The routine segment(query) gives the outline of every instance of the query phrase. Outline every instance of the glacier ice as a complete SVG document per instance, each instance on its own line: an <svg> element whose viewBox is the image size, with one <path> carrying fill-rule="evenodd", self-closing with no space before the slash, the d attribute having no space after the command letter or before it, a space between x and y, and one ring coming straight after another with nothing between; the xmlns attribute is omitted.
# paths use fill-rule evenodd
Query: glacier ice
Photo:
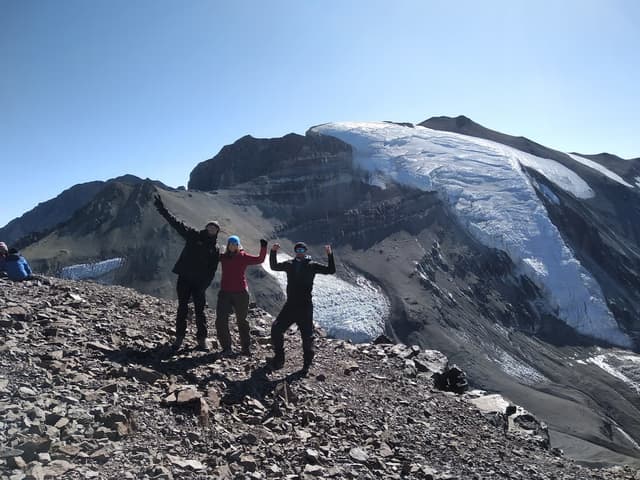
<svg viewBox="0 0 640 480"><path fill-rule="evenodd" d="M625 347L631 346L631 339L620 330L615 319L609 310L599 285L574 256L549 218L522 166L533 169L558 186L578 198L592 198L594 193L587 183L574 172L555 161L541 158L495 142L454 133L433 130L423 127L409 127L384 122L344 123L325 124L313 128L311 132L335 137L351 145L354 152L354 160L360 168L422 190L439 192L452 208L461 223L483 244L505 251L519 268L539 286L560 319L581 333Z"/></svg>

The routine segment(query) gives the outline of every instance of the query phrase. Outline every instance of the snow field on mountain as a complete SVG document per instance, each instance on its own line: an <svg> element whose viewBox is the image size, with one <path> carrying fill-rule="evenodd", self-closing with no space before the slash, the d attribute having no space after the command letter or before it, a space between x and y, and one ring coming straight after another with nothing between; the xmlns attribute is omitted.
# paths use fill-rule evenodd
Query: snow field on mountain
<svg viewBox="0 0 640 480"><path fill-rule="evenodd" d="M356 343L370 341L383 333L385 322L390 312L390 305L389 301L380 288L362 276L357 276L353 284L341 279L334 275L316 275L313 289L314 321L327 331L328 335L332 337L352 341ZM271 271L268 259L261 265L270 274L276 278L285 293L287 281L286 273ZM284 254L278 254L278 261L282 262L291 258ZM326 258L318 261L326 263Z"/></svg>
<svg viewBox="0 0 640 480"><path fill-rule="evenodd" d="M631 188L635 187L624 180L624 179L615 173L603 166L592 160L574 154L568 153L569 156L576 161L582 164L599 172L609 178L625 186Z"/></svg>

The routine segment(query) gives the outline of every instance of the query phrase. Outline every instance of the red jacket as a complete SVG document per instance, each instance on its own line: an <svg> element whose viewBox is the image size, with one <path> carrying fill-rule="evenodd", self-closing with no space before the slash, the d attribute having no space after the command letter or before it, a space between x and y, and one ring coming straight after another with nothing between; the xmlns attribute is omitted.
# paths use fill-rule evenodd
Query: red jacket
<svg viewBox="0 0 640 480"><path fill-rule="evenodd" d="M260 254L256 256L248 254L243 250L239 250L236 254L225 253L220 256L220 261L222 268L221 291L235 293L249 290L245 274L246 267L250 265L257 265L263 263L268 249L265 247L260 249Z"/></svg>

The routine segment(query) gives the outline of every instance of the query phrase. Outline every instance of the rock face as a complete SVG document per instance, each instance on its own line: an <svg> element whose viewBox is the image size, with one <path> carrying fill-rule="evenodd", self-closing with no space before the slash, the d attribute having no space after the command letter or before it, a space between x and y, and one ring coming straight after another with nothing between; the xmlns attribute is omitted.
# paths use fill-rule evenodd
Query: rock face
<svg viewBox="0 0 640 480"><path fill-rule="evenodd" d="M249 136L243 137L231 145L226 146L213 158L200 163L191 172L188 189L208 191L240 184L261 176L279 174L294 177L298 175L308 176L310 167L317 174L319 165L327 172L336 169L340 170L351 161L350 147L336 139L302 136L293 133L280 138L260 139Z"/></svg>
<svg viewBox="0 0 640 480"><path fill-rule="evenodd" d="M256 308L250 314L255 339L253 357L226 357L189 350L194 332L190 330L186 349L174 355L165 346L170 337L174 304L124 288L46 278L42 281L13 284L0 279L0 331L5 341L0 348L0 478L163 478L259 478L464 479L468 478L555 479L634 479L635 471L627 467L592 471L546 449L535 436L521 434L539 425L534 418L521 418L518 431L480 411L467 397L434 389L432 371L444 371L446 359L437 352L386 343L356 345L319 337L316 361L308 375L296 370L302 363L296 331L286 336L287 362L284 370L273 374L263 366L270 347L262 340L273 317ZM424 368L407 372L406 361L422 361ZM507 420L513 416L506 410L493 413ZM341 368L348 363L358 368Z"/></svg>

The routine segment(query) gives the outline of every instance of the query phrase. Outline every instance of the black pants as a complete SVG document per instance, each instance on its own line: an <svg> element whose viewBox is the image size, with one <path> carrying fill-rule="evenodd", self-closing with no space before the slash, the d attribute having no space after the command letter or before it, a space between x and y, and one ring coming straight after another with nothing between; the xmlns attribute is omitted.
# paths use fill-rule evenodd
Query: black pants
<svg viewBox="0 0 640 480"><path fill-rule="evenodd" d="M179 275L177 282L178 308L176 318L176 337L184 337L186 332L187 323L188 305L191 298L193 299L197 329L197 339L203 339L207 337L207 324L204 312L206 301L205 294L207 286L202 284L202 282L194 282Z"/></svg>
<svg viewBox="0 0 640 480"><path fill-rule="evenodd" d="M313 359L314 353L313 330L313 306L310 300L307 302L295 303L287 302L278 316L272 325L271 332L271 340L275 355L278 358L284 359L284 335L288 328L295 323L298 327L301 334L304 359L305 364L310 364Z"/></svg>

